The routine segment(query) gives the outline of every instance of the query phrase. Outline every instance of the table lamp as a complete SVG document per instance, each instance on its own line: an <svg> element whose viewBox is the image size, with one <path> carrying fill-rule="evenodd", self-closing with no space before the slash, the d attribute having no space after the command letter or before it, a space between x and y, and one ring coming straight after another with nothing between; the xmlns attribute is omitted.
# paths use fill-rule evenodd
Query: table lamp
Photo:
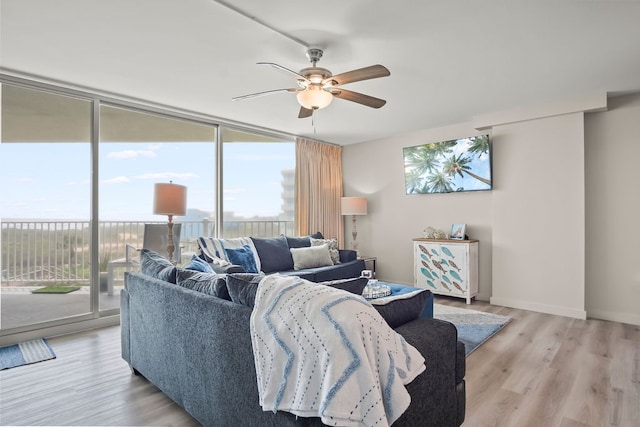
<svg viewBox="0 0 640 427"><path fill-rule="evenodd" d="M156 183L154 190L154 206L153 213L159 215L168 215L168 240L167 251L169 261L173 263L173 255L175 250L175 246L173 236L173 215L183 216L186 212L186 187L181 185L173 184L171 180L170 183Z"/></svg>
<svg viewBox="0 0 640 427"><path fill-rule="evenodd" d="M367 215L367 199L363 197L341 197L341 211L342 215L352 215L352 249L357 252L358 248L357 236L356 221L356 215Z"/></svg>

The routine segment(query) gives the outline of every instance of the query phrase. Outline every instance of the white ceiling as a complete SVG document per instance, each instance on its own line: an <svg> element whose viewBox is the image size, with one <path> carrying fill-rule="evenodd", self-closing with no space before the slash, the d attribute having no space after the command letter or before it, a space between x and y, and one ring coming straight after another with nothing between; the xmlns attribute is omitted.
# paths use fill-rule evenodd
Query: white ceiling
<svg viewBox="0 0 640 427"><path fill-rule="evenodd" d="M282 93L233 103L230 98L248 93L296 86L292 77L255 64L261 61L273 62L295 70L309 66L304 46L214 1L205 0L0 0L0 66L5 73L16 71L191 110L227 120L345 145L412 131L468 121L485 113L604 92L626 92L640 90L640 2L619 0L481 0L409 0L402 1L360 0L295 1L291 0L230 0L235 8L311 46L324 48L324 56L318 65L337 73L375 64L386 65L392 76L348 85L344 88L386 99L388 104L378 110L338 99L311 119L297 119L299 107L294 94Z"/></svg>

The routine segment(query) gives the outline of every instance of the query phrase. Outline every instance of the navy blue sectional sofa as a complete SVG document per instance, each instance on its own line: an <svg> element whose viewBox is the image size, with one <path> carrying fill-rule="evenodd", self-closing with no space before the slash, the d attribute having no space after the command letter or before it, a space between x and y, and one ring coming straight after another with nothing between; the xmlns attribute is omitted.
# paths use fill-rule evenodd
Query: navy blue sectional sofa
<svg viewBox="0 0 640 427"><path fill-rule="evenodd" d="M125 287L121 294L121 328L122 356L135 374L143 376L188 412L204 426L273 426L323 426L321 419L297 417L287 412L264 412L260 406L250 328L252 308L229 299L227 281L236 274L222 274L209 279L206 285L198 285L194 278L204 273L186 271L167 263L149 267L148 262L142 262L142 272L125 272ZM464 345L457 340L457 332L454 324L431 318L419 317L394 329L425 358L426 370L406 386L412 400L409 408L393 425L397 427L456 427L463 423L465 416L465 360Z"/></svg>
<svg viewBox="0 0 640 427"><path fill-rule="evenodd" d="M339 263L297 269L291 250L312 249L311 239L324 239L320 232L308 236L296 237L281 236L267 238L257 237L243 238L250 244L253 255L259 257L260 271L265 274L279 273L285 275L294 275L315 282L321 282L358 277L365 268L364 260L357 259L357 252L350 250L336 250L339 257ZM236 264L218 266L215 262L220 260L230 261L225 250L225 242L229 243L239 239L226 239L206 238L200 237L198 241L199 257L210 263L215 272L224 273L259 272L257 271L248 271L247 265Z"/></svg>

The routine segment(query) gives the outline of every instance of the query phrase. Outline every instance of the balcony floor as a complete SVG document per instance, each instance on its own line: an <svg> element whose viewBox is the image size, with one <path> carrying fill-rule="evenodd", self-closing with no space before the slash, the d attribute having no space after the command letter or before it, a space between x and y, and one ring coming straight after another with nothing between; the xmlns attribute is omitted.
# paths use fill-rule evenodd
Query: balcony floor
<svg viewBox="0 0 640 427"><path fill-rule="evenodd" d="M84 286L79 290L66 294L32 294L30 291L38 287L0 287L0 329L5 330L9 329L88 313L90 304L90 295L88 287ZM116 286L112 295L100 292L100 311L119 308L121 287Z"/></svg>

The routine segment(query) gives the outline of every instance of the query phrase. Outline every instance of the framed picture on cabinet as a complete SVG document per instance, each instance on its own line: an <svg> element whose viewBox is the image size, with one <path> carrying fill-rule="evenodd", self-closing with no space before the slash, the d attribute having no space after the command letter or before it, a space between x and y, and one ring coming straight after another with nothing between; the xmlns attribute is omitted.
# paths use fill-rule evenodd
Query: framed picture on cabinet
<svg viewBox="0 0 640 427"><path fill-rule="evenodd" d="M460 240L464 240L465 238L465 233L466 225L464 224L453 224L451 228L450 237L450 239Z"/></svg>

